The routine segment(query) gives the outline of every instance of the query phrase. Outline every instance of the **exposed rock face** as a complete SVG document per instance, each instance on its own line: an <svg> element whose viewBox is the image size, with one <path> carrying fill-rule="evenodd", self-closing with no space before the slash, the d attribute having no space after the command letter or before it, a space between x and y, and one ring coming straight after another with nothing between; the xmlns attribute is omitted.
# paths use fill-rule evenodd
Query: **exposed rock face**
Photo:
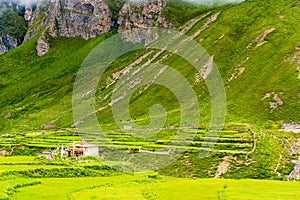
<svg viewBox="0 0 300 200"><path fill-rule="evenodd" d="M40 38L39 38L37 42L37 46L36 48L38 56L42 56L46 54L50 49L50 45L48 39L45 35L46 34L42 34Z"/></svg>
<svg viewBox="0 0 300 200"><path fill-rule="evenodd" d="M12 37L8 35L2 35L4 36L0 36L0 55L5 53L12 49L17 47L19 44L19 43L18 39Z"/></svg>
<svg viewBox="0 0 300 200"><path fill-rule="evenodd" d="M33 16L33 22L37 22L39 17L40 24L36 26L38 27L33 27L30 32L26 34L25 41L26 41L37 34L40 30L47 29L47 32L53 37L60 36L71 37L80 36L85 39L93 38L108 32L110 29L112 24L111 19L112 15L108 5L100 0L50 0L52 1L38 7Z"/></svg>
<svg viewBox="0 0 300 200"><path fill-rule="evenodd" d="M50 36L55 37L59 36L70 37L80 36L85 39L93 38L106 33L111 30L112 22L112 14L110 10L108 5L101 0L51 0L51 2L45 3L37 8L32 18L31 25L28 32L25 37L25 42L35 35L41 30L45 30ZM37 47L39 55L44 55L49 49L45 42L45 38L40 38L38 47Z"/></svg>
<svg viewBox="0 0 300 200"><path fill-rule="evenodd" d="M31 21L33 12L32 7L31 5L26 5L25 8L24 18L27 23L29 23Z"/></svg>
<svg viewBox="0 0 300 200"><path fill-rule="evenodd" d="M28 26L28 30L25 36L24 37L24 42L28 41L31 38L38 34L39 31L46 29L47 25L48 14L47 13L51 6L51 2L47 0L48 1L39 1L38 5L37 3L37 7L32 13L30 18L29 15L27 19L31 18L27 22Z"/></svg>
<svg viewBox="0 0 300 200"><path fill-rule="evenodd" d="M42 31L44 33L38 40L37 52L39 56L45 55L50 50L49 39L53 37L61 36L66 37L73 37L80 36L85 39L91 39L106 33L112 29L113 25L113 19L117 21L118 27L118 31L124 35L124 39L135 43L147 38L153 40L158 37L156 33L152 33L151 31L135 32L133 28L140 28L157 27L168 28L172 26L164 17L163 13L166 7L166 3L165 0L154 0L136 1L130 0L124 4L117 17L117 12L112 17L112 12L107 4L102 0L40 0L36 6L29 5L25 5L24 12L24 18L28 26L28 30L24 38L23 42L27 41ZM8 51L5 41L9 40L5 38L1 38L0 45L0 53ZM15 47L18 46L17 42L9 46Z"/></svg>
<svg viewBox="0 0 300 200"><path fill-rule="evenodd" d="M80 36L86 39L93 38L108 32L110 29L112 24L111 19L112 15L108 5L100 0L64 0L66 1L59 0L54 1L54 7L52 11L49 15L49 32L51 36L62 36L69 37Z"/></svg>
<svg viewBox="0 0 300 200"><path fill-rule="evenodd" d="M287 132L289 132L300 133L300 123L287 123L283 125L283 130Z"/></svg>
<svg viewBox="0 0 300 200"><path fill-rule="evenodd" d="M143 1L130 1L124 4L124 5L120 12L117 24L119 25L118 31L122 34L124 40L130 42L137 43L144 39L149 33L143 31L137 31L136 28L141 28L158 27L167 28L173 26L167 22L163 15L163 11L165 10L166 6L166 2L163 0L147 0Z"/></svg>

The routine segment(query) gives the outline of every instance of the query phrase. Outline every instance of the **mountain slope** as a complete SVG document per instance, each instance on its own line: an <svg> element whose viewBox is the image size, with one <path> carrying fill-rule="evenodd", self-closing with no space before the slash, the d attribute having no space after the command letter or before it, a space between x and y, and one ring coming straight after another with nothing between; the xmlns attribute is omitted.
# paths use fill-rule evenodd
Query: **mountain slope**
<svg viewBox="0 0 300 200"><path fill-rule="evenodd" d="M291 161L299 154L297 147L298 135L283 133L278 130L284 122L300 122L299 64L300 54L298 48L300 41L298 35L300 6L291 7L293 0L263 1L256 0L214 9L206 12L189 21L179 29L201 44L213 58L222 76L227 95L227 108L226 129L215 148L208 158L199 159L198 149L204 142L202 137L207 132L200 129L191 149L197 153L185 155L186 160L180 160L160 171L164 174L191 177L214 177L219 164L231 162L231 166L220 176L239 178L266 178L275 179L292 175L294 178L299 171L291 175L294 165ZM76 131L72 115L72 94L75 78L82 63L91 51L104 40L116 34L116 30L87 41L79 37L68 38L56 37L50 39L51 50L41 58L36 55L36 45L41 33L19 47L0 57L0 133L22 133L34 130L49 129L46 127ZM207 128L211 116L209 95L204 81L197 77L198 72L181 57L157 50L146 49L126 54L114 62L103 75L98 85L96 96L97 117L103 129L109 133L114 133L112 140L123 145L122 148L137 149L140 143L150 150L157 148L161 144L168 144L173 137L181 119L179 100L167 88L153 84L141 93L136 92L130 100L131 119L139 125L148 125L151 121L148 110L153 105L158 103L163 105L168 116L164 130L148 139L137 138L121 131L114 119L110 105L113 90L117 85L120 72L135 63L133 69L140 69L147 58L164 65L171 66L183 75L193 88L199 100L201 119L199 126ZM155 118L162 119L161 115ZM132 142L137 142L132 147Z"/></svg>
<svg viewBox="0 0 300 200"><path fill-rule="evenodd" d="M244 118L244 121L259 123L265 122L269 120L290 122L293 121L297 122L300 120L299 111L299 83L297 67L300 65L294 61L299 59L299 52L294 48L300 44L299 38L296 33L299 26L297 22L300 19L297 13L299 13L299 7L290 7L295 1L249 1L238 5L225 8L217 22L213 24L196 39L204 39L201 43L208 51L210 54L215 55L215 61L220 70L223 72L224 81L227 86L228 104L229 113L233 114L239 119ZM270 102L276 102L281 98L284 105L280 105L276 108L270 110ZM279 96L279 98L272 99L274 94ZM273 32L268 33L268 30L274 30Z"/></svg>
<svg viewBox="0 0 300 200"><path fill-rule="evenodd" d="M256 124L264 124L270 120L276 122L299 122L299 82L297 68L291 59L299 59L297 51L294 47L300 43L296 33L297 27L299 7L290 8L293 1L285 1L273 3L253 1L219 9L221 14L216 21L212 23L199 34L197 32L218 9L196 24L186 33L192 35L196 33L195 40L200 40L202 45L214 56L214 60L222 74L227 91L228 101L228 122L244 122ZM36 37L32 40L1 58L1 92L2 130L10 130L14 126L16 130L23 129L20 125L29 125L28 129L39 129L51 122L61 127L69 127L72 123L70 111L70 105L58 105L61 100L70 102L73 81L79 67L88 53L101 39L86 41L76 38L69 39L63 38L57 38L52 43L53 49L45 58L39 58L33 55L35 50ZM267 35L262 41L269 41L261 46L257 46L257 38L267 30L275 28L273 32ZM270 109L270 103L278 101L273 99L274 95L283 100L283 105L278 105L276 109ZM57 106L63 108L60 112L68 112L67 117L62 117L57 110ZM193 82L194 74L186 69L187 76ZM173 57L166 63L181 63ZM130 58L137 58L145 52L138 52ZM47 107L51 107L47 113L43 104ZM119 69L127 65L119 65ZM133 61L127 60L128 64Z"/></svg>

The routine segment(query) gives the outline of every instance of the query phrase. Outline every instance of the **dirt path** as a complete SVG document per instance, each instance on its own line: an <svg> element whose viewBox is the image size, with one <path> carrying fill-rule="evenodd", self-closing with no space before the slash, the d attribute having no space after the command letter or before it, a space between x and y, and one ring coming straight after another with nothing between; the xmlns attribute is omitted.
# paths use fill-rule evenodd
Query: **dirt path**
<svg viewBox="0 0 300 200"><path fill-rule="evenodd" d="M246 158L247 160L248 158L248 156L253 153L254 153L257 147L257 133L250 129L250 130L253 135L254 140L253 147L251 151L247 153Z"/></svg>
<svg viewBox="0 0 300 200"><path fill-rule="evenodd" d="M295 165L293 171L289 174L288 179L290 181L296 179L300 177L300 156L297 157L299 158L295 161ZM294 147L287 139L287 141L289 144L291 149L290 154L291 152L291 155L295 153L300 154L300 140L299 138L296 142L295 140Z"/></svg>
<svg viewBox="0 0 300 200"><path fill-rule="evenodd" d="M295 164L293 171L289 174L288 179L288 181L290 181L294 179L299 177L300 175L300 157L299 155L298 159Z"/></svg>
<svg viewBox="0 0 300 200"><path fill-rule="evenodd" d="M221 175L227 172L231 164L231 161L230 161L232 158L232 156L226 156L222 159L224 160L219 164L215 177L214 175L214 178L220 178Z"/></svg>

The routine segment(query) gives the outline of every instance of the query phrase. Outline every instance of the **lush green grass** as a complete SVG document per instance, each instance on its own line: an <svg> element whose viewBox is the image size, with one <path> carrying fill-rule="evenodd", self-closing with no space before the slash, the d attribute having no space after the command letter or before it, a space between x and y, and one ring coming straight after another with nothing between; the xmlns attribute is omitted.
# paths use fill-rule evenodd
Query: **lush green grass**
<svg viewBox="0 0 300 200"><path fill-rule="evenodd" d="M11 157L0 157L0 164L11 163L30 163L34 162L34 157L30 156L15 156Z"/></svg>
<svg viewBox="0 0 300 200"><path fill-rule="evenodd" d="M76 191L90 188L110 183L117 183L135 180L137 180L141 177L137 176L133 176L126 175L122 176L110 177L102 177L92 178L94 177L86 178L59 178L37 179L16 179L10 180L0 183L4 187L1 187L1 194L5 197L5 190L8 183L12 186L24 182L31 182L35 180L38 180L42 182L42 184L31 187L20 188L16 194L15 198L20 199L18 198L25 199L68 199L71 193Z"/></svg>
<svg viewBox="0 0 300 200"><path fill-rule="evenodd" d="M146 178L140 175L138 176L122 176L106 178L95 178L83 179L79 178L75 179L39 179L43 183L36 186L21 188L15 197L25 199L75 199L234 199L238 200L251 199L296 199L300 198L298 191L300 182L290 182L290 183L274 181L243 180L205 179L198 179L194 180L190 179L168 178L168 177L157 179ZM43 192L45 190L52 191L51 193ZM269 189L272 185L272 190Z"/></svg>

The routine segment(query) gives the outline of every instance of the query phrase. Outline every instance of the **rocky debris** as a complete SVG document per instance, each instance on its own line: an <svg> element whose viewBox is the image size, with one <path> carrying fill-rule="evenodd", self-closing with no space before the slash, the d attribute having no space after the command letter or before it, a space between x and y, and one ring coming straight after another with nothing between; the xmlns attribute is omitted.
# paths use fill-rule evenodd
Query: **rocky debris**
<svg viewBox="0 0 300 200"><path fill-rule="evenodd" d="M1 37L0 38L0 55L3 54L7 52L7 48L3 41Z"/></svg>
<svg viewBox="0 0 300 200"><path fill-rule="evenodd" d="M37 49L37 54L38 56L42 56L46 54L50 49L49 39L44 35L46 34L42 34L40 38L38 39L37 44L36 51Z"/></svg>
<svg viewBox="0 0 300 200"><path fill-rule="evenodd" d="M117 80L121 78L125 75L129 73L134 67L138 65L142 62L153 53L153 50L148 52L147 53L140 57L132 63L128 65L128 66L121 70L119 70L113 73L112 76L113 77L108 77L107 82L106 80L107 84L106 88L108 88L115 83L116 83Z"/></svg>
<svg viewBox="0 0 300 200"><path fill-rule="evenodd" d="M199 22L206 17L211 14L211 10L210 12L206 13L200 17L199 18L195 18L191 20L182 28L181 33L185 34L186 33L195 25Z"/></svg>
<svg viewBox="0 0 300 200"><path fill-rule="evenodd" d="M224 160L218 165L218 168L215 176L213 177L216 178L220 178L221 175L227 172L231 164L231 162L232 156L226 156L222 159Z"/></svg>
<svg viewBox="0 0 300 200"><path fill-rule="evenodd" d="M51 124L47 124L46 126L45 124L44 130L56 129L59 128L55 125Z"/></svg>
<svg viewBox="0 0 300 200"><path fill-rule="evenodd" d="M117 103L123 99L127 96L127 92L125 91L123 92L121 92L123 93L119 95L121 96L119 96L114 99L112 99L112 101L107 105L112 106Z"/></svg>
<svg viewBox="0 0 300 200"><path fill-rule="evenodd" d="M281 92L278 94L274 93L276 92L269 93L271 92L267 92L264 96L262 100L270 99L272 96L273 94L273 100L275 101L270 102L270 109L272 109L273 110L279 108L277 107L284 104L284 103L282 99L280 98L279 94L281 95L285 93Z"/></svg>
<svg viewBox="0 0 300 200"><path fill-rule="evenodd" d="M168 28L172 27L172 24L167 21L163 15L166 7L166 2L163 0L146 0L144 1L130 1L124 4L121 10L120 9L119 17L117 22L119 26L118 30L122 35L123 39L128 42L138 43L147 38L152 34L151 38L152 37L157 37L156 34L150 31L144 31L140 29L147 29L151 27L155 27Z"/></svg>
<svg viewBox="0 0 300 200"><path fill-rule="evenodd" d="M214 67L214 56L211 56L211 57L208 61L206 65L203 66L200 70L200 74L203 79L205 79L209 76L212 71Z"/></svg>
<svg viewBox="0 0 300 200"><path fill-rule="evenodd" d="M267 99L271 97L271 93L269 92L267 93L266 93L263 99L261 100L263 100Z"/></svg>
<svg viewBox="0 0 300 200"><path fill-rule="evenodd" d="M300 133L300 123L285 123L283 126L283 130L287 132Z"/></svg>
<svg viewBox="0 0 300 200"><path fill-rule="evenodd" d="M200 70L195 76L195 78L194 85L199 84L201 81L202 80L207 78L213 69L213 64L214 66L213 62L214 56L212 56L208 61L206 65L203 66Z"/></svg>
<svg viewBox="0 0 300 200"><path fill-rule="evenodd" d="M300 146L300 139L297 139L293 141L292 144L291 144L288 139L287 142L289 144L290 148L290 155L297 154L298 154L298 158L297 159L293 159L292 161L295 165L292 171L288 176L288 181L295 180L299 180L300 178ZM293 125L296 125L298 123L293 123ZM290 123L289 126L291 125ZM298 128L300 127L299 125Z"/></svg>
<svg viewBox="0 0 300 200"><path fill-rule="evenodd" d="M299 180L300 178L300 155L297 160L295 160L291 161L295 164L293 171L289 174L288 179L288 181L295 180Z"/></svg>
<svg viewBox="0 0 300 200"><path fill-rule="evenodd" d="M262 46L264 44L268 42L268 41L265 40L266 37L271 33L277 29L273 28L270 28L272 29L269 29L265 31L260 35L256 37L255 42L257 43L256 47Z"/></svg>
<svg viewBox="0 0 300 200"><path fill-rule="evenodd" d="M297 78L300 78L300 48L299 46L299 51L295 52L293 56L292 54L292 57L285 60L285 61L290 63L294 65L296 65L298 73L299 73ZM297 47L294 48L297 50Z"/></svg>
<svg viewBox="0 0 300 200"><path fill-rule="evenodd" d="M0 152L0 157L4 157L4 156L8 155L9 152L5 151L7 150L3 150L1 151Z"/></svg>
<svg viewBox="0 0 300 200"><path fill-rule="evenodd" d="M230 82L231 81L238 78L238 76L239 76L245 72L243 71L247 70L243 67L240 68L236 69L235 69L233 74L232 75L229 79L228 81Z"/></svg>
<svg viewBox="0 0 300 200"><path fill-rule="evenodd" d="M10 152L5 150L0 151L0 157L9 156L11 156L16 147L15 145L14 147L12 147Z"/></svg>
<svg viewBox="0 0 300 200"><path fill-rule="evenodd" d="M77 127L78 126L85 121L81 120L79 120L75 122L70 126L73 128Z"/></svg>
<svg viewBox="0 0 300 200"><path fill-rule="evenodd" d="M228 80L229 82L237 78L242 74L243 74L246 69L244 67L240 67L245 64L249 61L250 57L247 57L244 61L240 63L235 67L232 75Z"/></svg>
<svg viewBox="0 0 300 200"><path fill-rule="evenodd" d="M193 39L200 35L200 34L210 26L210 24L216 21L221 13L222 12L219 12L215 14L210 17L198 31L191 36L192 39L193 37Z"/></svg>

